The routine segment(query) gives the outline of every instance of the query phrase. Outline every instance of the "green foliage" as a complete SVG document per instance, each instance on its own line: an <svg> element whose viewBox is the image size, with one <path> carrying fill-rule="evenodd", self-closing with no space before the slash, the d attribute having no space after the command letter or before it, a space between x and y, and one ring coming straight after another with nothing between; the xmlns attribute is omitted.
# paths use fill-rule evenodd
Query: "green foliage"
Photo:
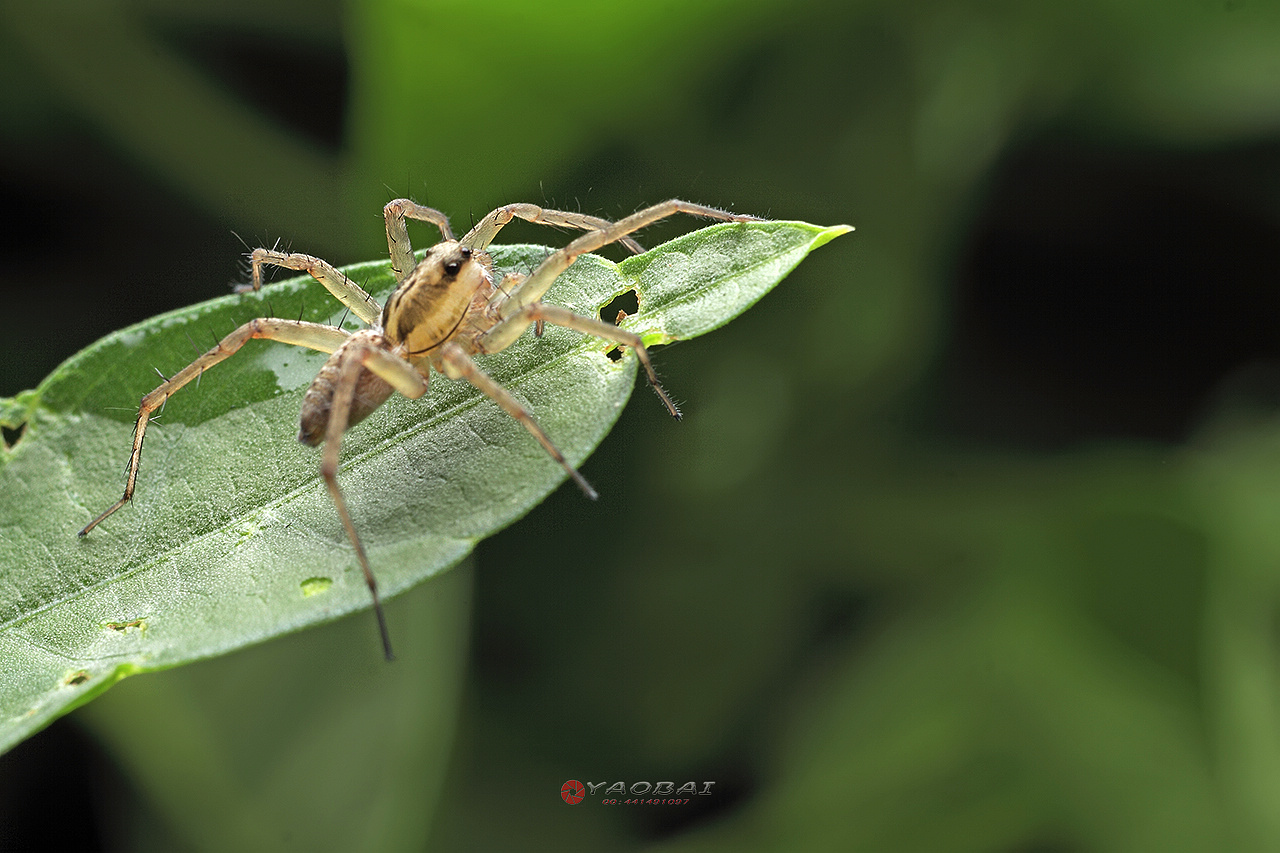
<svg viewBox="0 0 1280 853"><path fill-rule="evenodd" d="M1280 850L1280 689L1275 614L1280 595L1280 455L1273 403L1252 412L1208 402L1182 441L1106 433L1077 444L1023 440L1047 378L1008 356L995 365L1021 380L1002 387L976 371L956 383L957 327L973 335L971 260L1010 175L1056 151L1113 166L1076 186L1033 195L1006 222L1019 303L1048 305L1033 276L1047 238L1042 218L1081 223L1069 259L1161 274L1172 260L1142 240L1111 193L1141 183L1148 208L1185 244L1207 234L1267 234L1274 225L1274 140L1280 108L1280 5L1259 0L1063 0L1041 3L790 0L451 3L446 0L232 0L218 4L49 1L0 4L0 136L50 153L16 159L35 203L14 207L59 240L6 267L12 319L0 344L0 376L55 358L4 394L34 383L74 348L59 336L69 321L102 309L50 314L52 284L85 277L108 304L132 298L134 279L161 270L169 306L197 302L227 277L235 231L254 244L280 240L334 261L381 256L380 204L406 194L465 219L508 201L532 201L613 218L671 195L773 217L856 223L863 237L812 256L774 295L714 336L665 349L658 366L687 413L676 429L653 401L628 407L586 466L602 501L562 489L475 551L476 571L454 570L389 602L399 663L383 667L367 612L158 677L129 679L73 716L109 754L110 816L132 821L133 837L109 832L118 849L317 849L455 849L1007 851ZM219 381L211 374L157 422L137 503L82 545L105 551L197 500L166 484ZM567 807L556 794L565 779L717 779L701 809ZM72 529L118 493L131 407L156 367L169 372L192 356L183 336L166 359L138 365L105 441ZM285 108L326 87L302 46L346 67L345 108L318 112L343 134L320 141L289 129ZM1167 315L1180 298L1202 299L1206 324L1236 328L1221 298L1242 265L1228 258L1203 281L1148 291L1150 317ZM1138 319L1124 353L1097 347L1097 310L1050 316L1110 366L1168 344ZM293 566L291 593L308 609L358 592L353 577ZM280 80L246 93L218 62L220 44L236 58L269 57ZM293 446L283 405L271 464L310 477L316 457ZM246 352L259 374L232 387L269 404L284 366ZM361 492L369 514L430 468ZM1116 405L1061 362L1071 398ZM1242 338L1271 335L1262 311L1238 321ZM433 608L432 596L475 579L473 625L464 590ZM333 548L345 548L327 505L315 506ZM34 400L15 399L0 421L22 422ZM1233 209L1224 221L1196 221L1201 204ZM1139 281L1118 280L1116 297L1135 299ZM1178 385L1180 369L1169 363L1155 383ZM992 326L969 343L1022 330ZM42 537L30 550L78 544ZM58 792L58 825L74 820ZM420 815L442 790L434 823ZM956 412L983 430L955 430ZM141 641L126 619L118 640Z"/></svg>
<svg viewBox="0 0 1280 853"><path fill-rule="evenodd" d="M326 354L270 343L249 346L170 399L148 435L133 511L120 513L80 542L72 534L119 492L118 470L129 449L133 418L128 405L156 384L150 365L174 371L192 358L192 340L224 333L250 317L272 315L340 323L345 313L307 277L272 285L256 295L230 296L164 315L109 336L64 363L33 393L5 403L9 425L25 420L23 437L4 457L0 488L7 496L0 562L9 567L0 608L0 655L6 662L0 681L0 746L6 746L129 675L209 657L368 606L368 593L318 472L316 452L293 441L301 396ZM393 595L457 563L482 539L521 517L565 476L518 424L467 383L439 380L423 403L398 398L349 433L341 479L382 588ZM696 336L718 327L762 297L814 248L849 230L789 223L710 226L618 264L587 255L557 281L550 295L557 303L591 316L628 289L637 293L641 310L624 322L654 345ZM530 333L483 366L525 402L576 466L608 433L635 385L635 358L609 359L609 343L550 327L540 339ZM529 270L549 249L533 246L497 246L493 254L500 270ZM347 274L381 298L394 286L385 261L349 267Z"/></svg>

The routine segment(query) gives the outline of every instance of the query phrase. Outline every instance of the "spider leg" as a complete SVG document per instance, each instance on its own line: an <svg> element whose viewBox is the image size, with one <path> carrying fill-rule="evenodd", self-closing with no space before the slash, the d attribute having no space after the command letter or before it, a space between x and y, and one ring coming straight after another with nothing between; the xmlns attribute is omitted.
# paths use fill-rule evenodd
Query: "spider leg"
<svg viewBox="0 0 1280 853"><path fill-rule="evenodd" d="M520 218L532 223L575 228L586 231L599 231L609 228L613 223L609 220L584 214L542 208L536 205L524 203L514 203L496 209L487 215L460 240L462 244L473 248L486 249L501 229L515 218ZM634 253L644 252L643 247L631 237L623 237L617 240Z"/></svg>
<svg viewBox="0 0 1280 853"><path fill-rule="evenodd" d="M422 396L427 388L427 380L408 363L364 337L353 336L348 341L339 357L339 375L331 405L325 436L321 464L321 473L348 537L353 545L372 600L386 659L390 661L394 659L389 633L376 582L363 545L352 520L337 478L342 438L347 428L358 379L362 370L367 368L408 396L415 398Z"/></svg>
<svg viewBox="0 0 1280 853"><path fill-rule="evenodd" d="M611 224L607 228L591 231L576 238L567 245L548 256L499 308L502 319L511 317L540 299L557 277L561 274L581 255L595 250L605 245L622 240L631 233L676 213L683 213L704 218L739 222L746 221L760 221L758 217L731 213L713 208L676 199L672 199L644 209Z"/></svg>
<svg viewBox="0 0 1280 853"><path fill-rule="evenodd" d="M214 346L142 398L135 427L132 450L127 467L126 482L123 496L95 518L78 533L82 537L128 502L134 494L144 437L151 413L162 406L171 395L193 380L198 379L204 371L234 354L248 341L255 338L267 339L306 347L324 352L333 352L348 338L348 334L336 328L314 323L272 318L258 318L244 324L223 338Z"/></svg>
<svg viewBox="0 0 1280 853"><path fill-rule="evenodd" d="M393 273L398 284L402 282L415 265L411 243L407 232L406 217L435 224L440 230L444 240L453 240L454 236L446 215L439 210L421 205L408 199L396 199L384 206L384 214L388 244Z"/></svg>
<svg viewBox="0 0 1280 853"><path fill-rule="evenodd" d="M239 286L236 292L257 291L261 286L261 265L266 264L306 272L318 281L336 298L367 324L376 323L383 309L373 297L326 261L306 254L281 252L263 248L253 249L250 255L252 270L252 284Z"/></svg>
<svg viewBox="0 0 1280 853"><path fill-rule="evenodd" d="M588 498L594 500L598 498L597 492L567 460L559 449L555 446L530 413L513 395L480 369L461 346L451 340L439 349L439 363L443 373L451 378L463 378L492 399L508 414L522 424L556 462L560 464Z"/></svg>
<svg viewBox="0 0 1280 853"><path fill-rule="evenodd" d="M661 385L652 366L647 349L638 335L598 319L576 314L564 308L539 302L534 302L500 323L479 339L480 352L497 352L508 346L532 323L548 322L629 347L634 350L644 369L651 385L673 417L680 419L680 412Z"/></svg>

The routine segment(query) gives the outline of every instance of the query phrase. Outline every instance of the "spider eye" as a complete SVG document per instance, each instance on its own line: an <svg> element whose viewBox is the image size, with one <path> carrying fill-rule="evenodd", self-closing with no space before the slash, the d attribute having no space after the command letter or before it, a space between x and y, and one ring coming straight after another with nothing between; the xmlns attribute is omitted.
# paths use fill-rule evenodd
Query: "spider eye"
<svg viewBox="0 0 1280 853"><path fill-rule="evenodd" d="M446 275L451 277L456 275L460 270L462 265L470 259L472 255L472 249L461 245L458 249L458 254L462 260L451 260L447 261L443 264L443 268Z"/></svg>

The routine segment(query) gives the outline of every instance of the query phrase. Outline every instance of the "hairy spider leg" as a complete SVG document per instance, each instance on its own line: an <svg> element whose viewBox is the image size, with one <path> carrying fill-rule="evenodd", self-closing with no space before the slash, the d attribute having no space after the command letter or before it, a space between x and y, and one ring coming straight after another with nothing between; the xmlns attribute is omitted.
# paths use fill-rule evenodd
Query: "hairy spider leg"
<svg viewBox="0 0 1280 853"><path fill-rule="evenodd" d="M348 334L336 328L310 322L272 318L259 318L247 322L223 338L212 348L142 398L134 431L133 446L127 469L125 490L122 497L95 518L78 533L82 538L130 500L135 489L144 437L151 413L162 406L171 395L212 367L238 351L247 341L257 338L277 341L332 353L347 340Z"/></svg>
<svg viewBox="0 0 1280 853"><path fill-rule="evenodd" d="M649 382L672 416L679 420L681 416L679 410L662 387L652 366L647 349L638 335L598 319L576 314L563 307L534 302L481 336L478 342L482 352L497 352L509 346L531 322L537 323L546 322L571 329L628 347L634 350L646 373Z"/></svg>
<svg viewBox="0 0 1280 853"><path fill-rule="evenodd" d="M612 223L608 220L584 214L547 209L529 203L514 203L493 210L471 229L459 242L471 248L486 249L501 229L517 217L533 223L576 228L585 231L593 231L609 227ZM441 211L418 204L408 199L395 199L383 208L393 273L398 284L403 281L416 264L407 230L406 219L414 219L436 224L446 242L455 239L446 216ZM630 250L637 253L643 251L643 247L633 239L622 237L621 242Z"/></svg>
<svg viewBox="0 0 1280 853"><path fill-rule="evenodd" d="M615 222L601 230L593 230L576 238L565 246L551 253L528 278L511 293L498 307L503 320L510 319L541 298L556 279L581 255L622 240L631 233L677 213L683 213L703 218L737 222L761 221L758 217L732 213L715 208L675 199L651 206Z"/></svg>
<svg viewBox="0 0 1280 853"><path fill-rule="evenodd" d="M459 241L464 245L483 250L489 246L503 227L516 217L531 223L574 228L585 231L599 231L609 228L613 223L609 220L584 214L543 208L529 203L514 203L492 210ZM623 237L618 241L634 253L644 252L643 247L631 237Z"/></svg>
<svg viewBox="0 0 1280 853"><path fill-rule="evenodd" d="M367 324L375 324L382 311L381 305L362 288L326 261L309 255L298 253L285 253L258 247L250 254L252 269L252 285L237 288L237 292L243 292L250 289L259 290L261 286L261 265L266 264L306 272L318 281L336 298Z"/></svg>
<svg viewBox="0 0 1280 853"><path fill-rule="evenodd" d="M599 495L583 476L567 460L563 454L547 435L528 410L507 390L478 367L458 342L448 341L432 357L434 366L443 374L452 379L463 378L497 403L505 412L524 426L554 460L561 465L588 498L595 500Z"/></svg>
<svg viewBox="0 0 1280 853"><path fill-rule="evenodd" d="M394 660L390 637L377 586L364 546L351 518L337 478L342 440L346 430L358 380L363 369L370 370L406 397L417 399L426 393L429 380L411 364L380 345L381 335L372 329L353 334L333 356L338 361L339 376L332 400L325 436L321 464L321 473L348 537L352 543L371 596L386 660Z"/></svg>
<svg viewBox="0 0 1280 853"><path fill-rule="evenodd" d="M439 210L422 205L407 199L396 199L384 206L384 217L392 269L397 285L404 280L416 264L407 230L406 217L436 225L445 241L454 241L454 236L446 215Z"/></svg>

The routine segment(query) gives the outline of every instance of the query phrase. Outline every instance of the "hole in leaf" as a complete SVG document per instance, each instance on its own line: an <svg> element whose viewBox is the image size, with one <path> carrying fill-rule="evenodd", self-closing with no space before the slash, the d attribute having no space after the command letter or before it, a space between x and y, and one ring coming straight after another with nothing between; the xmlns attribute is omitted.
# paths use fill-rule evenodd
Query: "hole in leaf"
<svg viewBox="0 0 1280 853"><path fill-rule="evenodd" d="M4 427L0 427L0 434L3 438L5 448L13 448L23 437L25 430L25 423L21 426L16 428Z"/></svg>
<svg viewBox="0 0 1280 853"><path fill-rule="evenodd" d="M64 677L63 682L64 686L77 686L88 681L91 675L84 670L79 670L68 674Z"/></svg>
<svg viewBox="0 0 1280 853"><path fill-rule="evenodd" d="M107 622L102 624L104 628L121 633L125 633L132 630L145 630L146 626L146 619L139 618L127 621Z"/></svg>
<svg viewBox="0 0 1280 853"><path fill-rule="evenodd" d="M600 317L603 321L617 325L627 316L637 313L639 308L638 295L633 288L618 295L601 309ZM615 346L607 352L607 357L616 362L622 358L621 348Z"/></svg>
<svg viewBox="0 0 1280 853"><path fill-rule="evenodd" d="M300 586L304 597L309 597L323 593L329 590L333 583L332 579L325 577L310 577L301 582Z"/></svg>
<svg viewBox="0 0 1280 853"><path fill-rule="evenodd" d="M620 317L620 312L625 315L631 315L637 313L639 308L638 295L633 288L618 295L601 309L600 317L603 321L614 324L618 324Z"/></svg>

